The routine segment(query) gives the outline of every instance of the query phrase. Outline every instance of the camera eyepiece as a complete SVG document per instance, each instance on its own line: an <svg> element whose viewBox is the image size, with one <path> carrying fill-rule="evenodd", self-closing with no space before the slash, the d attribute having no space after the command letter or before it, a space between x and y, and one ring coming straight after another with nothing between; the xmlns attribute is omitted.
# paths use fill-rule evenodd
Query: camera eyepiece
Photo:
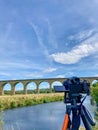
<svg viewBox="0 0 98 130"><path fill-rule="evenodd" d="M80 82L80 78L76 77L72 77L69 79L72 84L79 84Z"/></svg>

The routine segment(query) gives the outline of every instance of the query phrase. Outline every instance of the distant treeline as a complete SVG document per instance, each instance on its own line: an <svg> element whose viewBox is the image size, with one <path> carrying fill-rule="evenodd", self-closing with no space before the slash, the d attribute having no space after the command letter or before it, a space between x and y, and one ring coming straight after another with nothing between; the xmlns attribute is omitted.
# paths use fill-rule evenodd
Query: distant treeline
<svg viewBox="0 0 98 130"><path fill-rule="evenodd" d="M42 88L41 90L40 88L40 93L50 93L50 89L46 88L47 89ZM37 89L33 90L27 90L27 94L36 94L37 93L36 90ZM17 90L16 89L15 94L24 94L24 91L22 90ZM4 90L4 94L9 95L11 94L11 90ZM54 92L54 89L52 89L52 92Z"/></svg>

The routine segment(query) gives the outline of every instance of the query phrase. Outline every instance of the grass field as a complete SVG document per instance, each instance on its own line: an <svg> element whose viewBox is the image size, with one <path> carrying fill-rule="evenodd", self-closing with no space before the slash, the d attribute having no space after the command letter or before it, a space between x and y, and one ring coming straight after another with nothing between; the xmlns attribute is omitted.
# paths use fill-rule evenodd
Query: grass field
<svg viewBox="0 0 98 130"><path fill-rule="evenodd" d="M20 107L34 105L45 103L58 101L62 101L63 99L63 94L61 93L50 93L46 94L35 94L21 95L15 95L11 96L11 95L0 96L0 111L7 109L15 108Z"/></svg>

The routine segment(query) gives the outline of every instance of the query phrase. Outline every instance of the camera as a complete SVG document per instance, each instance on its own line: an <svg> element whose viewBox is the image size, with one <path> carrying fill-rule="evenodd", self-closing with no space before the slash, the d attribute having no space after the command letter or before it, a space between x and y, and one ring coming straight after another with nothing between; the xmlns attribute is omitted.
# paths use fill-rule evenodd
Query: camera
<svg viewBox="0 0 98 130"><path fill-rule="evenodd" d="M64 81L62 86L54 86L55 93L56 92L64 92L64 103L70 103L74 100L72 99L75 99L77 103L80 103L81 101L82 94L88 94L89 96L90 92L90 83L86 80L81 80L80 78L76 77L70 77L72 78L68 78L68 79Z"/></svg>

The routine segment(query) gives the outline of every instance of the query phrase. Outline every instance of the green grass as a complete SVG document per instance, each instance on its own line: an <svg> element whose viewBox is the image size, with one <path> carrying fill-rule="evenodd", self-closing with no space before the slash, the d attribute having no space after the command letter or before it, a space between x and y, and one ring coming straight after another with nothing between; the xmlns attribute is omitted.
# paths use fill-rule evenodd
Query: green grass
<svg viewBox="0 0 98 130"><path fill-rule="evenodd" d="M91 88L91 95L98 105L98 83L95 83Z"/></svg>
<svg viewBox="0 0 98 130"><path fill-rule="evenodd" d="M98 130L98 126L96 126L91 129L93 130ZM78 130L85 130L85 128L83 127Z"/></svg>
<svg viewBox="0 0 98 130"><path fill-rule="evenodd" d="M62 101L63 99L63 94L57 93L50 93L52 94L48 93L50 94L46 93L48 94L35 94L23 95L19 95L9 96L11 95L5 96L7 95L3 96L0 96L0 111L7 109L10 109L20 107L34 105L45 103L53 102L58 101Z"/></svg>
<svg viewBox="0 0 98 130"><path fill-rule="evenodd" d="M96 119L96 121L98 121L98 83L95 84L91 87L91 96L92 96L92 102L95 105L94 103L94 100L96 102L96 110L94 110L95 111L95 119ZM95 126L95 127L93 127L93 130L98 130L98 125ZM98 123L97 124L98 124Z"/></svg>

